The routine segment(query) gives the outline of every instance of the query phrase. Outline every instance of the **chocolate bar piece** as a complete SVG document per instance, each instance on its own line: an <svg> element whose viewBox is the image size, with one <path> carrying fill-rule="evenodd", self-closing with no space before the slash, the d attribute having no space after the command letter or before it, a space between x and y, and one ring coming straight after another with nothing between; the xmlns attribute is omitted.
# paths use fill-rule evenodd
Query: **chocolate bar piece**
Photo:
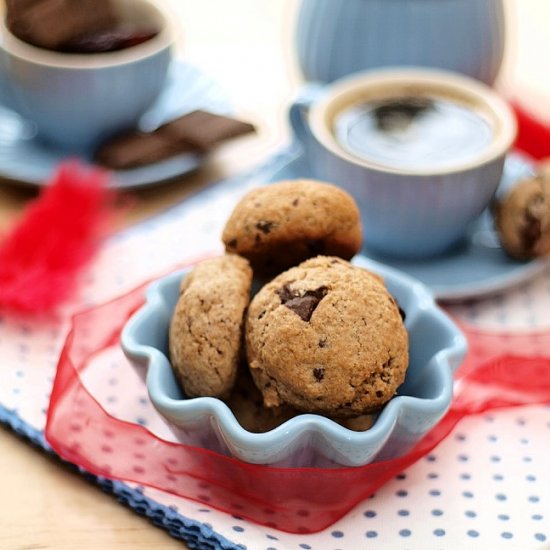
<svg viewBox="0 0 550 550"><path fill-rule="evenodd" d="M183 116L160 127L157 131L163 134L178 142L183 143L196 149L205 152L209 151L223 141L255 131L254 125L228 117L201 110L197 110Z"/></svg>
<svg viewBox="0 0 550 550"><path fill-rule="evenodd" d="M179 154L192 152L203 153L210 151L221 142L234 137L255 131L254 125L227 117L203 111L194 111L161 126L153 132L145 133L134 131L113 138L103 144L97 151L94 157L96 162L108 168L119 170L134 168L158 162Z"/></svg>
<svg viewBox="0 0 550 550"><path fill-rule="evenodd" d="M100 164L106 167L117 170L122 170L139 167L157 162L176 155L185 152L183 147L175 145L163 136L155 133L149 133L132 132L115 137L104 144L98 149L95 155L95 160Z"/></svg>
<svg viewBox="0 0 550 550"><path fill-rule="evenodd" d="M7 23L11 31L22 40L39 47L56 50L62 48L63 44L82 36L104 31L114 27L118 24L118 19L110 0L8 0L6 5L7 11Z"/></svg>

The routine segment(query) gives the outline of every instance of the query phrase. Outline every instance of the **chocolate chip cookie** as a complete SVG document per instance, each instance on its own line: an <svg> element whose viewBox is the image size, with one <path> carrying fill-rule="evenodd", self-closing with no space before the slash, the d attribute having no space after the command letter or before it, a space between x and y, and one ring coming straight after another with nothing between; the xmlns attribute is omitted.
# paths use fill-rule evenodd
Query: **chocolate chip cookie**
<svg viewBox="0 0 550 550"><path fill-rule="evenodd" d="M248 258L253 268L261 273L276 273L319 254L331 255L349 259L361 249L362 236L359 210L353 198L337 186L312 180L289 180L254 189L243 197L234 209L224 228L222 239L228 252L236 253Z"/></svg>
<svg viewBox="0 0 550 550"><path fill-rule="evenodd" d="M523 180L513 187L510 192L499 201L495 208L495 225L503 248L511 257L521 260L526 260L545 255L550 253L550 174L541 173L539 176Z"/></svg>
<svg viewBox="0 0 550 550"><path fill-rule="evenodd" d="M226 255L204 261L197 265L182 281L179 298L171 321L169 333L169 349L172 366L185 394L189 397L204 396L222 397L228 394L233 386L242 356L242 336L245 310L248 306L252 272L247 260L235 255Z"/></svg>
<svg viewBox="0 0 550 550"><path fill-rule="evenodd" d="M263 406L263 400L262 395L254 383L250 374L249 369L244 368L239 370L235 385L229 397L224 400L235 416L241 426L250 432L257 433L262 433L273 429L287 421L300 413L291 407L286 406L267 408Z"/></svg>
<svg viewBox="0 0 550 550"><path fill-rule="evenodd" d="M246 325L246 351L250 369L255 382L262 393L266 407L277 407L284 403L304 412L318 413L337 418L355 416L378 410L395 395L397 388L403 383L408 365L408 335L398 306L380 278L339 258L319 256L311 259L279 275L261 289L252 300L248 309Z"/></svg>

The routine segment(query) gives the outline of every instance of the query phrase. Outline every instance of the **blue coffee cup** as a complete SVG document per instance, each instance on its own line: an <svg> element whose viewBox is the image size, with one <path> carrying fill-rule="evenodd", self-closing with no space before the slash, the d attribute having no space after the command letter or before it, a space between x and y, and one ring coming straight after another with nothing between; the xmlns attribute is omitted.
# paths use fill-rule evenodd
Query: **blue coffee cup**
<svg viewBox="0 0 550 550"><path fill-rule="evenodd" d="M418 68L395 68L367 71L344 78L327 85L313 85L290 107L289 117L296 137L302 144L309 163L312 177L339 185L355 198L362 213L365 245L379 254L402 258L417 259L433 257L450 249L464 238L470 226L489 204L501 180L505 158L515 139L517 130L514 115L507 103L487 86L469 77L441 70ZM491 132L486 145L463 160L451 160L445 165L404 166L355 154L335 136L335 120L349 108L371 102L400 97L441 98L470 110L487 124Z"/></svg>
<svg viewBox="0 0 550 550"><path fill-rule="evenodd" d="M4 20L0 24L0 102L34 124L39 138L55 147L74 153L88 153L109 136L134 126L163 90L172 53L174 33L169 17L159 5L149 0L116 0L114 4L122 20L132 24L142 24L159 32L154 37L140 44L115 52L78 54L57 52L39 48L22 41L9 31Z"/></svg>

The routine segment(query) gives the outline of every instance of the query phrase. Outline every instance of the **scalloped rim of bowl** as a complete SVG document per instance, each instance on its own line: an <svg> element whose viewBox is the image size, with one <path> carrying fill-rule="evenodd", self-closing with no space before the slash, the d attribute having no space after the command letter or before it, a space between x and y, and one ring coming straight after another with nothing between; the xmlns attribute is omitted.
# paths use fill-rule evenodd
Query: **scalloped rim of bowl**
<svg viewBox="0 0 550 550"><path fill-rule="evenodd" d="M250 432L241 426L228 406L218 398L202 397L190 399L173 399L166 394L163 380L171 366L168 358L159 349L140 343L136 337L141 328L150 322L158 306L166 307L162 292L163 288L181 278L188 270L177 271L151 284L146 293L146 303L130 319L124 328L121 337L124 353L135 362L148 367L146 385L151 399L155 407L167 420L177 426L182 426L188 421L206 415L215 418L222 436L234 456L246 462L268 464L274 461L265 457L283 450L304 433L317 433L342 455L341 464L345 466L357 466L368 463L374 454L361 451L375 446L378 451L388 439L402 409L410 407L433 416L435 425L450 407L453 390L453 372L465 356L467 349L466 339L456 325L437 305L425 286L411 277L396 270L362 257L355 257L353 263L381 274L387 281L407 288L414 297L415 310L407 312L406 324L410 324L423 315L429 315L443 328L447 336L448 345L434 354L429 361L431 369L438 377L439 394L431 399L406 395L397 395L386 404L371 427L364 431L353 431L338 424L330 419L314 414L300 414L286 421L272 430L261 433ZM349 450L343 452L341 446ZM258 454L265 458L258 459Z"/></svg>

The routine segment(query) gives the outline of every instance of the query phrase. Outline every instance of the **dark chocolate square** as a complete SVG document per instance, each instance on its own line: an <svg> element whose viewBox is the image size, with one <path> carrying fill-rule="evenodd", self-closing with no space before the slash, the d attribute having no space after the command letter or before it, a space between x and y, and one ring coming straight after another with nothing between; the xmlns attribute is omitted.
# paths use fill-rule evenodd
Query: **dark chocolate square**
<svg viewBox="0 0 550 550"><path fill-rule="evenodd" d="M255 131L254 125L222 115L215 114L201 110L197 110L182 116L160 127L158 132L179 142L184 143L195 149L206 152L211 150L217 145L223 141Z"/></svg>
<svg viewBox="0 0 550 550"><path fill-rule="evenodd" d="M114 138L103 144L98 150L95 155L95 160L100 164L108 168L119 170L134 168L154 163L185 152L184 148L174 144L164 137L154 133L149 133L132 132Z"/></svg>
<svg viewBox="0 0 550 550"><path fill-rule="evenodd" d="M123 134L106 141L97 151L94 158L97 162L106 167L119 170L133 168L154 163L182 153L204 153L209 151L224 140L256 130L253 125L231 118L202 111L195 111L163 125L153 132L145 133L134 131Z"/></svg>

